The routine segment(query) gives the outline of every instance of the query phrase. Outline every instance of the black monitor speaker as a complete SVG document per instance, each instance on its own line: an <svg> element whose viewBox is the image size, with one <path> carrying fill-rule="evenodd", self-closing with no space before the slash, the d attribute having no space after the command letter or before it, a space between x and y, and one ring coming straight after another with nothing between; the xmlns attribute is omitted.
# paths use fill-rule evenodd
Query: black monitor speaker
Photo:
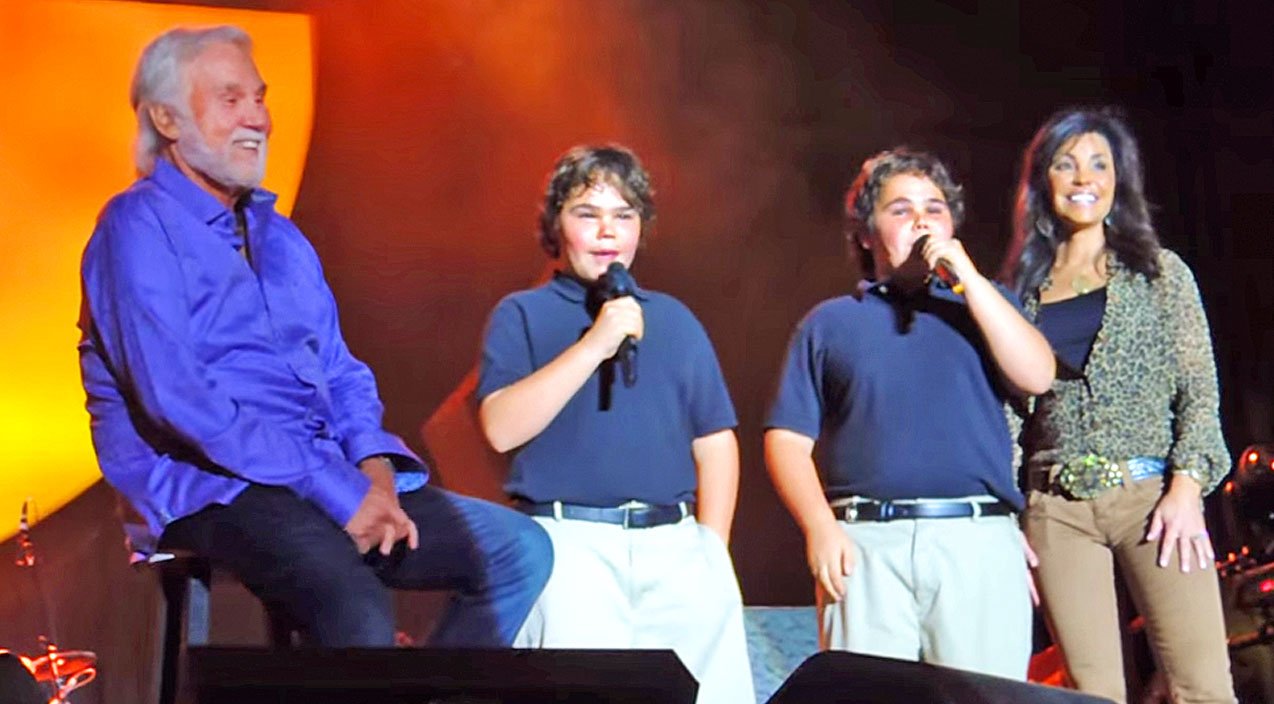
<svg viewBox="0 0 1274 704"><path fill-rule="evenodd" d="M187 674L181 681L186 700L203 704L355 704L363 702L378 704L633 704L642 703L693 704L699 686L672 650L320 649L272 650L250 648L190 648Z"/></svg>
<svg viewBox="0 0 1274 704"><path fill-rule="evenodd" d="M0 652L0 704L46 704L47 696L43 694L37 682L31 673L24 665L18 657L9 652Z"/></svg>
<svg viewBox="0 0 1274 704"><path fill-rule="evenodd" d="M1039 685L923 663L863 655L839 651L825 651L811 657L801 664L769 700L769 704L1021 704L1111 704L1109 700L1064 689Z"/></svg>

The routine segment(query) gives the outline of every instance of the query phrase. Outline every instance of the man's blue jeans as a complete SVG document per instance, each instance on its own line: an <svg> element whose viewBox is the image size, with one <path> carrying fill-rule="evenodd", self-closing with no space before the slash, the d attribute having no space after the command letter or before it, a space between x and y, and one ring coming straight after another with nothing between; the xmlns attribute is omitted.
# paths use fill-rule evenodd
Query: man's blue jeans
<svg viewBox="0 0 1274 704"><path fill-rule="evenodd" d="M508 647L551 574L553 560L551 542L536 522L510 509L429 486L399 496L401 505L419 528L420 546L413 552L401 540L388 557L375 550L361 556L350 537L324 513L286 488L252 485L227 505L215 505L170 524L161 538L161 549L183 548L210 559L214 565L231 570L262 602L285 613L302 626L311 644L331 647L390 646L394 643L393 605L389 588L456 591L455 597L433 634L431 645L458 647Z"/></svg>

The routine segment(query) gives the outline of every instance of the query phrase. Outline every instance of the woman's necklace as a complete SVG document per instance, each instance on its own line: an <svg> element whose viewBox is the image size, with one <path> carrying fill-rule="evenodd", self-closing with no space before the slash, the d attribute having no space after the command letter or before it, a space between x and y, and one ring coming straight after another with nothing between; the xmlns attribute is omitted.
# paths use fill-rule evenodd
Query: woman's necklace
<svg viewBox="0 0 1274 704"><path fill-rule="evenodd" d="M1088 294L1104 285L1106 277L1103 272L1097 271L1095 277L1090 277L1082 273L1077 273L1070 277L1070 286L1076 295L1082 296ZM1052 289L1056 278L1055 273L1051 273L1040 286L1040 291L1046 291Z"/></svg>
<svg viewBox="0 0 1274 704"><path fill-rule="evenodd" d="M1076 294L1081 296L1089 293L1096 288L1096 284L1081 274L1076 274L1071 281L1071 287Z"/></svg>

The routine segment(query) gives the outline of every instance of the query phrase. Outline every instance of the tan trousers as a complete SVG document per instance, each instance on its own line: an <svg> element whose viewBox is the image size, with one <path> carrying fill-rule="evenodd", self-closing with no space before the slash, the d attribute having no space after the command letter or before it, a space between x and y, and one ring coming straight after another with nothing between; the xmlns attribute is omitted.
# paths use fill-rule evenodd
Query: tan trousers
<svg viewBox="0 0 1274 704"><path fill-rule="evenodd" d="M846 580L847 597L837 603L825 602L819 590L820 647L900 659L915 660L1021 680L1025 678L1031 652L1032 612L1027 583L1027 570L1017 523L1011 516L906 520L883 522L839 523L854 543L855 568Z"/></svg>
<svg viewBox="0 0 1274 704"><path fill-rule="evenodd" d="M673 649L699 683L698 704L751 704L755 699L744 629L741 596L729 552L719 536L690 517L677 524L641 529L625 529L617 525L542 517L533 517L551 536L555 555L553 573L515 642L515 647Z"/></svg>
<svg viewBox="0 0 1274 704"><path fill-rule="evenodd" d="M1039 557L1038 584L1055 637L1067 662L1068 671L1080 690L1122 702L1127 701L1114 575L1116 564L1127 585L1136 608L1145 617L1148 640L1166 675L1176 702L1234 703L1234 698L1217 575L1213 568L1182 573L1175 552L1168 567L1157 566L1159 544L1144 541L1151 513L1163 491L1163 477L1157 477L1107 490L1093 500L1079 501L1032 490L1023 522L1026 534Z"/></svg>

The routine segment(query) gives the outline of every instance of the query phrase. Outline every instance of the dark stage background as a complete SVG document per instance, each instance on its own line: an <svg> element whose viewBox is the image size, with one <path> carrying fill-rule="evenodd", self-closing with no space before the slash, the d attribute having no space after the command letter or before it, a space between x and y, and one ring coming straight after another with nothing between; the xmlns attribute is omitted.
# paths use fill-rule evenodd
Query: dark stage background
<svg viewBox="0 0 1274 704"><path fill-rule="evenodd" d="M1223 419L1232 451L1274 434L1271 416L1274 288L1268 242L1274 176L1271 162L1274 12L1258 3L1199 0L1155 3L1110 0L1011 3L973 0L885 2L661 2L653 0L395 1L263 1L202 4L310 13L317 31L316 111L312 144L294 215L323 258L351 347L378 373L390 427L423 452L421 428L470 372L487 312L503 294L532 284L546 266L531 233L546 172L557 155L578 142L617 141L636 149L654 174L660 218L633 270L643 285L673 293L697 312L715 343L741 419L742 486L732 548L748 604L808 604L812 599L800 535L772 492L762 464L761 422L788 333L815 301L844 292L857 277L845 260L840 211L843 191L864 157L901 142L934 150L952 163L970 198L963 236L983 271L998 270L1020 150L1046 114L1069 103L1113 103L1125 107L1139 136L1162 239L1195 268L1212 324L1222 379ZM35 538L47 554L45 579L61 645L99 650L104 674L73 698L79 703L142 701L156 597L150 576L128 570L109 492L99 485L37 529ZM29 652L46 627L30 577L5 560L0 574L0 644ZM459 458L454 420L436 434L450 449L437 452L442 482L456 487L491 485ZM262 632L251 608L220 609L215 633L230 641L250 641ZM404 625L417 634L428 626L433 600L408 597L402 601ZM226 604L252 604L241 593L226 592Z"/></svg>

